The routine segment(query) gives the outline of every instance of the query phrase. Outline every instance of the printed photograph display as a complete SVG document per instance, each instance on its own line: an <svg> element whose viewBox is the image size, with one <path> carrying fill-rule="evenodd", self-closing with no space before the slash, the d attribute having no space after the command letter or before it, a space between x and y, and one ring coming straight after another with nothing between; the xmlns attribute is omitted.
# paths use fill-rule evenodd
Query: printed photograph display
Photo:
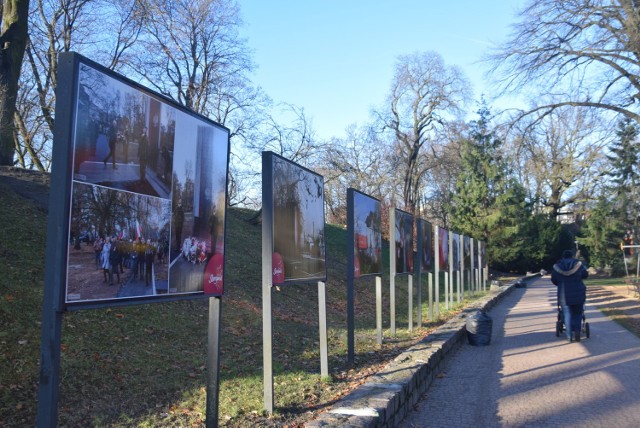
<svg viewBox="0 0 640 428"><path fill-rule="evenodd" d="M382 275L382 241L381 218L381 205L380 201L357 191L353 191L354 223L353 227L354 233L354 277L369 275Z"/></svg>
<svg viewBox="0 0 640 428"><path fill-rule="evenodd" d="M150 298L186 294L223 295L225 203L229 143L227 129L199 116L178 107L145 89L99 67L80 61L76 79L77 95L74 105L72 196L70 210L66 294L66 303L97 303L132 298Z"/></svg>
<svg viewBox="0 0 640 428"><path fill-rule="evenodd" d="M449 270L449 244L448 231L438 226L439 238L438 246L439 256L439 270Z"/></svg>
<svg viewBox="0 0 640 428"><path fill-rule="evenodd" d="M471 267L471 238L468 236L463 236L463 256L464 266L466 270L470 269Z"/></svg>
<svg viewBox="0 0 640 428"><path fill-rule="evenodd" d="M267 153L271 156L273 207L273 245L274 259L279 266L274 265L274 270L281 270L274 278L282 279L282 282L306 282L326 280L324 221L324 177L272 153Z"/></svg>
<svg viewBox="0 0 640 428"><path fill-rule="evenodd" d="M460 235L452 232L451 237L452 249L451 249L453 260L451 260L451 262L453 270L459 270L460 266L459 247L460 239Z"/></svg>
<svg viewBox="0 0 640 428"><path fill-rule="evenodd" d="M420 267L423 272L433 271L434 267L434 253L433 230L432 224L422 219L418 219L419 225L418 229L420 232L418 239L422 240L421 241Z"/></svg>
<svg viewBox="0 0 640 428"><path fill-rule="evenodd" d="M395 212L395 246L396 268L396 274L412 273L413 269L413 216L406 212L396 209Z"/></svg>

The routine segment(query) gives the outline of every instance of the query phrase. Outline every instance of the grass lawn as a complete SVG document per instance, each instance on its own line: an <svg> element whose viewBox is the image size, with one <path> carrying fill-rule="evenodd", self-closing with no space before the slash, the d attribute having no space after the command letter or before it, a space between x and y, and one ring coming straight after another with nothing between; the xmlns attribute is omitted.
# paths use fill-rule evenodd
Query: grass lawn
<svg viewBox="0 0 640 428"><path fill-rule="evenodd" d="M220 426L297 426L356 387L388 361L461 309L459 305L448 309L441 302L441 319L429 322L427 302L422 305L423 327L407 331L408 297L406 279L396 280L396 337L389 336L389 277L383 277L383 346L376 345L375 285L372 279L358 280L355 289L356 328L355 365L349 366L346 353L346 232L342 227L328 225L326 231L328 258L327 304L330 377L324 379L320 377L317 286L313 285L290 285L274 290L272 299L275 408L273 416L262 412L262 317L260 241L261 226L244 221L255 213L245 210L228 210L225 286L222 308L221 369L219 418ZM64 315L58 425L62 427L99 426L122 427L203 426L205 415L208 300L196 300L69 312ZM0 195L4 208L0 210L0 343L0 426L33 426L35 422L40 351L40 337L47 214L0 182ZM388 245L384 250L388 265ZM413 300L417 301L415 285Z"/></svg>
<svg viewBox="0 0 640 428"><path fill-rule="evenodd" d="M584 281L586 286L627 286L623 278L619 277L613 277L598 276L594 277L589 277Z"/></svg>

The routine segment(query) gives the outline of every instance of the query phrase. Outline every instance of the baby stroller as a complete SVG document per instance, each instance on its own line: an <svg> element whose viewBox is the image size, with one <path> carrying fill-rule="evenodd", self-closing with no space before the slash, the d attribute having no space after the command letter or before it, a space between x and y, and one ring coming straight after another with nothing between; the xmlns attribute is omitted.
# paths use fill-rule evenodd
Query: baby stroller
<svg viewBox="0 0 640 428"><path fill-rule="evenodd" d="M565 330L564 319L562 307L563 306L557 305L558 311L556 326L556 337L560 337L560 336ZM586 320L585 311L586 308L583 308L581 328L581 334L588 338L590 337L590 331L589 324Z"/></svg>

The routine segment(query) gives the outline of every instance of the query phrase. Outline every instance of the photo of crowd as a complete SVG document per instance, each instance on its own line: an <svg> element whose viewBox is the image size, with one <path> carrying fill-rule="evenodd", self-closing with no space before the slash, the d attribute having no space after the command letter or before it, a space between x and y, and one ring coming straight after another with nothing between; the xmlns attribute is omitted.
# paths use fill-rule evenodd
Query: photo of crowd
<svg viewBox="0 0 640 428"><path fill-rule="evenodd" d="M66 301L71 302L138 297L166 293L168 286L168 264L170 205L168 200L133 194L82 183L74 183L72 209L70 223L70 242L68 248L67 290Z"/></svg>
<svg viewBox="0 0 640 428"><path fill-rule="evenodd" d="M67 264L66 303L79 303L182 294L203 294L205 289L205 271L215 272L215 290L207 293L222 293L226 196L229 149L229 133L227 129L180 107L98 66L79 62L77 76L77 97L72 103L74 109L73 156Z"/></svg>

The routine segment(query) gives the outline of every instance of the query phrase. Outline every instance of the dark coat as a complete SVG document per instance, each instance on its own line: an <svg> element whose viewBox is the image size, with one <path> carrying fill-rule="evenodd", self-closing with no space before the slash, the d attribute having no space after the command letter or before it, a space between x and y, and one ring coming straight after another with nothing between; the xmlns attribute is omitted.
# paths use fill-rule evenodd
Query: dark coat
<svg viewBox="0 0 640 428"><path fill-rule="evenodd" d="M588 273L584 265L579 260L572 258L564 258L554 265L551 277L552 282L558 287L558 305L583 305L586 299L586 288L582 279L588 278Z"/></svg>
<svg viewBox="0 0 640 428"><path fill-rule="evenodd" d="M112 243L109 255L109 261L111 265L115 268L115 265L117 265L121 262L122 258L121 251L120 253L119 244L113 243Z"/></svg>

